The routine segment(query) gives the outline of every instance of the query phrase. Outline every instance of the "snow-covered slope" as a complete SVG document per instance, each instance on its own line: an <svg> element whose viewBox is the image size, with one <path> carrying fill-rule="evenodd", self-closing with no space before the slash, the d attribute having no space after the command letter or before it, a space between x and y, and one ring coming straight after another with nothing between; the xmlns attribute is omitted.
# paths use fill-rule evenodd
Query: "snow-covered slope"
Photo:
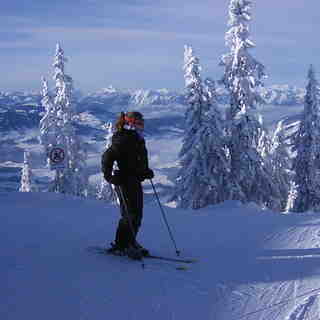
<svg viewBox="0 0 320 320"><path fill-rule="evenodd" d="M62 195L46 193L0 193L0 248L1 256L0 271L1 293L0 318L6 320L32 319L36 320L81 319L161 320L165 319L266 320L296 320L319 319L320 295L320 245L319 214L301 214L281 215L259 209L252 205L246 206L231 202L193 212L169 208L165 209L182 256L198 259L197 263L190 265L188 271L177 270L178 263L150 260L146 260L144 270L139 262L119 257L97 255L87 250L88 246L103 245L113 240L118 214L118 208L100 202L67 197ZM162 221L158 206L150 199L145 208L145 215L139 240L154 253L174 257L175 251Z"/></svg>

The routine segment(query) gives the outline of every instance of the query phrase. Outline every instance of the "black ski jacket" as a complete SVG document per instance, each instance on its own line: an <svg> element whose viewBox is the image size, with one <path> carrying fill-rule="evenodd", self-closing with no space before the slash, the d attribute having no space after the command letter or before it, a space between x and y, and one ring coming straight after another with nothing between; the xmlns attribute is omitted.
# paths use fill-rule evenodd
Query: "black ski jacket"
<svg viewBox="0 0 320 320"><path fill-rule="evenodd" d="M115 133L112 138L112 145L103 153L101 164L105 179L108 181L112 175L113 165L116 160L118 168L122 177L126 178L133 177L137 177L140 181L144 180L145 173L149 170L147 150L145 144L145 140L134 130L123 129Z"/></svg>

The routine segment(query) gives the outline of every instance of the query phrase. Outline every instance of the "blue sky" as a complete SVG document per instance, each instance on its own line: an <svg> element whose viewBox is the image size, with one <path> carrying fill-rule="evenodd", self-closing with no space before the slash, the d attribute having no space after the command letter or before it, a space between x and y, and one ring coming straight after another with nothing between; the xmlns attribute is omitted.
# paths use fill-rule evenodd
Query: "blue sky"
<svg viewBox="0 0 320 320"><path fill-rule="evenodd" d="M216 80L221 78L223 68L218 66L220 56L228 51L224 41L228 17L227 11L229 0L58 0L11 0L2 3L0 14L0 33L1 67L0 90L31 89L39 89L41 76L52 77L52 62L56 44L60 42L68 58L67 71L73 78L77 88L89 91L112 85L119 88L165 88L179 89L184 86L182 67L183 59L183 45L188 44L193 46L203 68L203 76L209 76ZM308 65L312 63L318 71L320 67L320 42L318 38L320 31L320 0L255 0L253 4L253 19L251 25L251 37L257 46L251 53L265 65L269 77L266 81L266 85L287 83L292 85L305 86Z"/></svg>

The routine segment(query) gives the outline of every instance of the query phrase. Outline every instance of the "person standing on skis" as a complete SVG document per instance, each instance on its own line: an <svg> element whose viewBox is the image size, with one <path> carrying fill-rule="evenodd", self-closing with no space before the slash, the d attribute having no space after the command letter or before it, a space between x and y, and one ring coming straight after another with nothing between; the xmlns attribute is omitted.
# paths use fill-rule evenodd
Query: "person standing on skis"
<svg viewBox="0 0 320 320"><path fill-rule="evenodd" d="M137 258L149 255L148 250L144 248L135 240L140 227L143 215L143 197L142 182L146 179L151 179L155 176L153 172L149 167L147 150L145 144L145 140L143 136L144 122L143 116L140 112L132 111L133 112L121 113L121 114L115 125L117 131L113 134L111 146L103 153L101 165L105 180L115 186L115 190L120 202L120 209L121 217L116 232L115 241L108 250L111 253L123 255L132 255ZM113 171L113 166L116 161L118 169Z"/></svg>

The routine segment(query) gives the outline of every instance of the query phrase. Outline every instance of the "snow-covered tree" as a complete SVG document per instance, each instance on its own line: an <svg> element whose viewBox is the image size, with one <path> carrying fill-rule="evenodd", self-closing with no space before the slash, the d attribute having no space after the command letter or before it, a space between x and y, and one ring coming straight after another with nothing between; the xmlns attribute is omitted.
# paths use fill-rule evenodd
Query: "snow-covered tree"
<svg viewBox="0 0 320 320"><path fill-rule="evenodd" d="M207 77L204 81L204 86L203 84L205 95L207 98L208 102L213 104L216 109L217 105L217 98L216 85L214 80L210 78Z"/></svg>
<svg viewBox="0 0 320 320"><path fill-rule="evenodd" d="M24 151L24 161L22 171L20 188L19 189L20 192L34 192L38 190L34 181L32 170L29 163L29 152Z"/></svg>
<svg viewBox="0 0 320 320"><path fill-rule="evenodd" d="M291 210L297 212L303 212L309 210L320 211L320 128L319 97L319 88L313 67L311 65L308 74L308 83L306 88L306 92L304 106L304 111L302 115L301 123L294 140L294 151L296 151L296 157L293 164L293 169L295 173L294 181L296 186L296 197L294 201Z"/></svg>
<svg viewBox="0 0 320 320"><path fill-rule="evenodd" d="M285 211L287 207L288 200L289 194L292 194L291 173L291 161L290 156L288 150L288 146L286 142L285 129L283 125L283 121L280 120L274 133L269 154L270 158L270 163L272 171L272 175L274 184L278 187L280 198L271 198L269 204L268 202L268 207L274 209L274 210Z"/></svg>
<svg viewBox="0 0 320 320"><path fill-rule="evenodd" d="M295 180L291 180L290 185L288 196L287 203L285 208L285 212L287 212L291 211L297 198L297 187L294 181Z"/></svg>
<svg viewBox="0 0 320 320"><path fill-rule="evenodd" d="M175 192L173 198L180 207L196 209L206 206L210 204L219 202L225 200L225 183L228 171L227 159L224 146L222 122L221 116L215 103L215 96L214 83L204 85L200 76L201 69L198 58L194 54L192 47L185 46L184 61L185 83L187 94L188 107L186 111L185 120L185 132L183 140L183 144L179 154L181 166L176 183Z"/></svg>
<svg viewBox="0 0 320 320"><path fill-rule="evenodd" d="M86 160L86 153L80 140L76 133L75 124L75 120L76 114L75 105L73 101L73 81L71 77L65 73L65 63L67 60L64 56L64 51L58 43L57 46L53 65L54 69L55 93L54 106L57 117L57 133L55 137L55 143L65 151L65 167L56 169L56 173L53 185L51 189L56 192L67 193L79 196L87 196L88 177L85 160Z"/></svg>
<svg viewBox="0 0 320 320"><path fill-rule="evenodd" d="M221 63L225 68L225 72L222 81L226 88L230 94L230 107L227 113L227 126L229 137L229 146L231 161L231 173L230 182L233 188L230 198L240 200L245 202L252 201L262 205L266 205L270 199L279 197L278 191L273 185L272 178L269 165L266 165L266 158L262 156L262 150L266 149L263 145L267 138L263 124L262 119L257 110L257 106L263 102L258 90L265 75L263 65L250 55L249 50L254 47L254 43L249 39L249 22L251 18L250 12L252 1L242 0L231 0L229 7L229 24L230 28L226 35L226 45L230 47L230 52L222 56Z"/></svg>
<svg viewBox="0 0 320 320"><path fill-rule="evenodd" d="M207 171L210 176L210 204L216 204L224 201L228 199L230 194L230 190L232 187L229 182L230 168L230 160L229 151L227 145L227 140L225 122L218 108L215 81L209 78L204 81L204 99L208 105L208 112L204 113L203 123L199 131L199 135L204 141L205 148L202 150L206 156L206 161Z"/></svg>
<svg viewBox="0 0 320 320"><path fill-rule="evenodd" d="M113 190L113 185L109 183L102 177L101 179L102 179L100 184L97 189L97 193L96 195L97 199L106 201L107 202L115 202L116 200L116 196L114 188ZM107 133L105 137L106 144L105 145L105 149L109 148L111 145L111 141L113 134L113 126L111 122L110 122L103 126L103 129L105 129Z"/></svg>
<svg viewBox="0 0 320 320"><path fill-rule="evenodd" d="M51 147L57 144L56 139L57 141L57 135L59 131L58 124L58 117L56 108L51 96L49 94L48 85L47 81L44 77L42 80L42 98L41 103L45 110L44 114L40 122L40 134L39 139L44 148L47 160L49 166L49 162L48 153Z"/></svg>

